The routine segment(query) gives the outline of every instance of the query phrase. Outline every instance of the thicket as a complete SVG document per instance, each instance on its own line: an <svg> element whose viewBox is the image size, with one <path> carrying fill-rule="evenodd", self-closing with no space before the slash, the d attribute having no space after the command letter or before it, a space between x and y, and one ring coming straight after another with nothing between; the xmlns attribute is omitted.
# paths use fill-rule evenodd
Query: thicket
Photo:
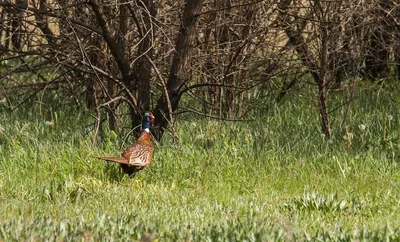
<svg viewBox="0 0 400 242"><path fill-rule="evenodd" d="M288 95L309 95L308 88L316 89L309 98L315 100L316 109L304 110L320 119L320 132L329 138L332 134L331 119L336 109L347 110L341 117L341 129L346 128L356 91L361 87L400 81L400 6L395 0L339 0L319 1L269 0L178 1L156 0L121 1L91 0L86 1L42 0L6 0L0 2L0 80L2 99L14 110L30 101L44 90L53 90L54 95L61 95L65 101L82 108L76 111L89 109L94 113L93 128L96 132L107 125L109 129L117 131L122 129L129 119L132 128L139 126L143 111L152 110L156 117L153 133L159 141L167 127L174 123L179 114L190 112L195 114L224 120L233 119L249 119L256 105L260 110L271 102L280 102ZM333 106L329 103L333 91L345 92L341 105ZM298 87L310 85L305 91Z"/></svg>

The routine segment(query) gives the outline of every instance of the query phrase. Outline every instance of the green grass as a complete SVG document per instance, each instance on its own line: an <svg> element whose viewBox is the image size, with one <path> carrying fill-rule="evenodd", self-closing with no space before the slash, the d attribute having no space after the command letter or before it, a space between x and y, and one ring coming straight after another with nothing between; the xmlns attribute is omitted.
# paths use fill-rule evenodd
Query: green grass
<svg viewBox="0 0 400 242"><path fill-rule="evenodd" d="M3 109L0 118L0 240L86 240L138 240L149 241L156 239L161 241L190 240L230 241L331 240L400 240L400 166L400 139L398 102L400 97L393 92L381 90L380 92L364 91L356 94L360 97L352 103L352 112L345 128L338 127L344 112L344 107L332 114L333 138L328 140L319 134L319 122L314 103L302 97L293 97L281 105L268 104L255 122L219 122L183 115L175 128L179 139L166 135L161 144L155 144L155 154L152 165L131 180L124 176L117 165L95 160L96 155L117 155L130 141L123 142L123 135L104 131L95 146L92 142L91 117L68 108L41 104L32 104L11 113ZM334 93L330 95L332 107L339 104L344 94ZM45 122L54 120L54 125Z"/></svg>

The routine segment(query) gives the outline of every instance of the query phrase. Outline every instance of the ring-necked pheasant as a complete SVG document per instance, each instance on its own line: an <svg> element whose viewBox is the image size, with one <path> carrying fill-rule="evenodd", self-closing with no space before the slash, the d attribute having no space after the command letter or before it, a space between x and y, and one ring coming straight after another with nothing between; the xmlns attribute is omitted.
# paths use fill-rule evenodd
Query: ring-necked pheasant
<svg viewBox="0 0 400 242"><path fill-rule="evenodd" d="M152 146L150 139L150 122L154 120L154 116L150 113L146 112L143 117L142 124L142 131L137 141L123 152L122 157L96 157L98 158L107 161L115 162L120 164L124 172L131 176L131 175L136 173L136 172L145 168L149 166L151 162L153 153Z"/></svg>

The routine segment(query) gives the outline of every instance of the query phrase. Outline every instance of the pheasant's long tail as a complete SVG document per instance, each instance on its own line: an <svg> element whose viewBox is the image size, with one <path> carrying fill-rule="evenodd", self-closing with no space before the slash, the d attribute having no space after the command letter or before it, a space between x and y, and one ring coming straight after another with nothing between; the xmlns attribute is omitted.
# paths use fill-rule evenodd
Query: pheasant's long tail
<svg viewBox="0 0 400 242"><path fill-rule="evenodd" d="M96 157L96 158L107 161L114 162L122 164L127 164L129 163L127 159L123 157Z"/></svg>

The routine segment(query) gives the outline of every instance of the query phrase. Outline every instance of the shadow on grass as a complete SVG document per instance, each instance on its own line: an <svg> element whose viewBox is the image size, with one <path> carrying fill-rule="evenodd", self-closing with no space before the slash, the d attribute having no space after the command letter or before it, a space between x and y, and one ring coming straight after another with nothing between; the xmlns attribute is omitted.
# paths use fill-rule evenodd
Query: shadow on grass
<svg viewBox="0 0 400 242"><path fill-rule="evenodd" d="M107 162L103 169L105 176L106 177L112 182L122 182L126 180L134 177L136 175L129 176L124 173L123 173L122 169L119 164L109 163Z"/></svg>

